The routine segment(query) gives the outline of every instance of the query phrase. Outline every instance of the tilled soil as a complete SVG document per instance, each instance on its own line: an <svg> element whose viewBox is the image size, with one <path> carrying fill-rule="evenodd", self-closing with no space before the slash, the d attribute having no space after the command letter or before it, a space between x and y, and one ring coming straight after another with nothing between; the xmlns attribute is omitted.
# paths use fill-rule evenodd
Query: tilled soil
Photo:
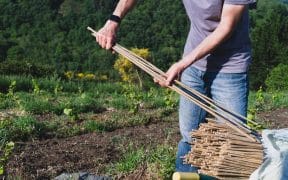
<svg viewBox="0 0 288 180"><path fill-rule="evenodd" d="M275 129L288 128L288 109L286 108L282 108L280 109L274 110L269 112L265 112L258 114L259 119L270 129Z"/></svg>
<svg viewBox="0 0 288 180"><path fill-rule="evenodd" d="M177 121L173 122L159 122L156 124L152 124L145 126L128 127L122 129L118 129L112 132L92 133L68 138L58 139L48 139L41 141L36 141L24 143L16 143L15 150L6 167L6 173L10 176L16 177L17 176L26 179L50 179L64 172L88 172L97 175L103 175L105 166L117 161L129 146L132 142L134 148L142 146L157 146L157 144L162 144L169 139L171 146L176 146L180 138Z"/></svg>
<svg viewBox="0 0 288 180"><path fill-rule="evenodd" d="M12 155L6 167L6 173L11 176L15 177L16 176L21 177L21 179L50 179L64 172L88 172L97 175L104 175L105 169L107 165L118 161L132 142L134 148L146 146L154 146L161 144L168 140L171 145L176 147L180 137L177 120L170 122L159 122L142 126L128 127L110 132L92 133L68 138L58 139L37 140L30 142L16 142L16 146ZM258 118L266 124L271 129L288 128L288 109L286 108L258 114ZM135 177L139 177L145 173L145 168L139 169L128 177L135 179Z"/></svg>

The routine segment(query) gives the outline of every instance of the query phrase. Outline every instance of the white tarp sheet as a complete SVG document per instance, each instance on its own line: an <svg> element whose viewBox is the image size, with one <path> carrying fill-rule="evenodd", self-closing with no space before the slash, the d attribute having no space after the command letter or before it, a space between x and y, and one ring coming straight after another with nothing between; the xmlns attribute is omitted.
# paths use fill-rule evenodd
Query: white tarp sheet
<svg viewBox="0 0 288 180"><path fill-rule="evenodd" d="M276 130L264 130L262 133L262 137L263 145L265 149L265 159L262 165L250 176L250 180L288 180L288 128L284 129Z"/></svg>

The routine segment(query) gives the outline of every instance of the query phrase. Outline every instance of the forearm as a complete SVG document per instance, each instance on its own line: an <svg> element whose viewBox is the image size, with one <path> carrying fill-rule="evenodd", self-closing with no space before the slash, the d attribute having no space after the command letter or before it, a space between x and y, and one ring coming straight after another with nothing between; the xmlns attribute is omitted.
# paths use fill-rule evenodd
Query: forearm
<svg viewBox="0 0 288 180"><path fill-rule="evenodd" d="M233 31L232 29L229 29L220 25L214 30L215 31L208 36L191 52L182 59L181 62L182 63L184 68L188 67L190 65L196 61L202 58L210 53L216 48L224 41L229 38L229 37Z"/></svg>
<svg viewBox="0 0 288 180"><path fill-rule="evenodd" d="M116 22L112 20L109 19L105 24L98 32L96 36L96 40L101 47L107 49L111 49L116 40L116 33L119 26L119 22L117 20ZM124 17L130 9L132 9L135 4L136 4L136 0L120 0L117 5L113 13L113 15L119 16L121 19L124 18Z"/></svg>
<svg viewBox="0 0 288 180"><path fill-rule="evenodd" d="M127 12L133 8L136 3L136 0L120 0L117 5L113 13L113 14L118 16L122 19L127 13Z"/></svg>

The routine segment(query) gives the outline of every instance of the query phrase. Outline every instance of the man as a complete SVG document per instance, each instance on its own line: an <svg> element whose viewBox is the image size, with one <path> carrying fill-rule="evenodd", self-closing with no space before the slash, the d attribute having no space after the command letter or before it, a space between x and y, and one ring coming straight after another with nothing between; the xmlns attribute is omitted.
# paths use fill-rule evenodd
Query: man
<svg viewBox="0 0 288 180"><path fill-rule="evenodd" d="M210 96L218 103L244 116L247 114L248 84L247 70L251 59L251 51L249 35L249 28L248 5L254 1L252 0L182 0L191 23L190 30L186 43L182 59L172 65L166 73L166 82L153 80L163 86L169 86L174 79L181 73L181 81L185 84L197 90L202 93ZM199 125L205 117L206 112L199 107L183 97L180 97L179 121L182 138L178 145L178 149L176 161L176 171L181 172L193 172L198 170L190 165L183 164L181 157L188 153L190 146L191 138L189 134L192 130L197 129ZM102 48L110 49L115 41L116 34L120 21L135 4L137 0L120 0L112 16L99 31L96 40Z"/></svg>

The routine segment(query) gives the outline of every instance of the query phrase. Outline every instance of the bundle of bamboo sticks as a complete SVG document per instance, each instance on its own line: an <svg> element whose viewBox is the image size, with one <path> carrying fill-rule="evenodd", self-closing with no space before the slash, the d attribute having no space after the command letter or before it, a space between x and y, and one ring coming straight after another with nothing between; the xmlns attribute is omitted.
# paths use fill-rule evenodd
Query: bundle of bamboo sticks
<svg viewBox="0 0 288 180"><path fill-rule="evenodd" d="M235 176L239 178L242 177L244 178L248 176L255 167L260 165L262 161L262 153L263 151L259 139L260 135L249 127L242 121L247 121L254 125L259 125L255 121L249 120L245 117L224 107L216 102L195 90L174 79L173 84L167 87L175 91L189 100L199 106L223 124L219 124L212 121L206 124L201 125L199 130L192 133L194 139L192 152L186 158L187 162L197 166L201 168L201 172L214 176L221 177L231 177ZM135 65L159 81L165 81L166 77L165 73L149 62L118 44L115 44L112 49L129 60ZM90 27L86 28L91 31L93 36L96 36L97 32Z"/></svg>
<svg viewBox="0 0 288 180"><path fill-rule="evenodd" d="M193 139L192 144L192 150L186 156L184 160L186 163L191 164L199 168L199 172L205 174L222 179L248 179L252 172L256 170L261 164L263 160L263 149L262 145L258 142L252 141L241 134L233 130L224 124L215 121L209 120L208 123L204 123L200 125L199 129L191 133Z"/></svg>

